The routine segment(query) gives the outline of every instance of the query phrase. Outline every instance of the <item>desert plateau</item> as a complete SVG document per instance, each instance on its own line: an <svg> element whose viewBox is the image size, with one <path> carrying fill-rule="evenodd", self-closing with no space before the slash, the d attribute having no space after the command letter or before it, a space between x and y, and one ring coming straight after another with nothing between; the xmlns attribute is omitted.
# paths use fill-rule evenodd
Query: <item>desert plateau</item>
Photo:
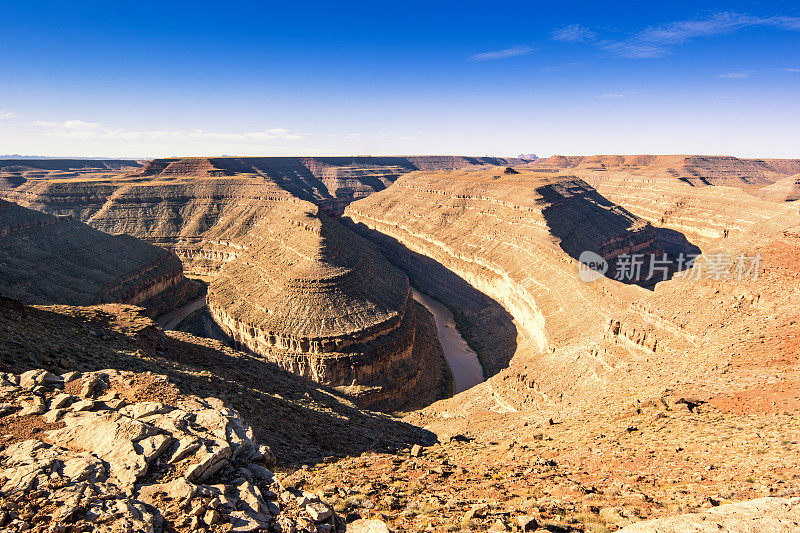
<svg viewBox="0 0 800 533"><path fill-rule="evenodd" d="M29 1L0 5L0 233L0 533L800 533L800 4L782 1L460 2L186 2Z"/></svg>
<svg viewBox="0 0 800 533"><path fill-rule="evenodd" d="M800 336L800 213L788 184L797 180L800 161L688 156L597 156L535 160L446 157L390 158L204 158L108 162L3 160L0 164L3 264L0 273L3 384L2 515L6 527L67 525L73 531L124 526L157 530L394 531L527 530L574 531L682 531L700 521L727 527L745 523L794 524L800 515L796 454L800 433ZM587 250L617 267L583 280L580 253ZM629 280L620 264L627 256L647 259ZM454 340L436 332L448 328L464 346L449 364ZM172 327L158 325L169 314Z"/></svg>

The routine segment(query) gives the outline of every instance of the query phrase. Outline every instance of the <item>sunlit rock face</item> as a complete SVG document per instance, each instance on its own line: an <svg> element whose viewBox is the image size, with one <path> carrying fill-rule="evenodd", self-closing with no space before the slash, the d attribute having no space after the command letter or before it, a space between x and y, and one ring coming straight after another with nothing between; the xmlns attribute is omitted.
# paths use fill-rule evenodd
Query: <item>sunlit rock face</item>
<svg viewBox="0 0 800 533"><path fill-rule="evenodd" d="M535 410L561 416L602 415L618 408L680 390L708 398L747 387L755 367L762 376L779 374L793 384L795 378L781 368L783 357L796 357L797 298L799 223L796 202L786 200L794 184L776 171L760 185L729 179L722 185L692 184L646 165L636 170L589 170L576 165L569 168L517 166L512 174L501 169L447 172L419 172L399 178L390 188L348 205L343 220L376 243L390 260L408 273L413 285L450 306L465 338L477 351L490 379L454 398L428 407L420 420L441 419L444 426L458 416L467 421L487 410L505 413ZM626 254L667 254L680 250L700 256L692 267L654 285L626 284L607 275L588 282L581 279L577 251L591 250L610 262ZM737 259L761 259L755 276L736 277ZM730 268L723 276L713 277L714 258L730 258ZM780 172L794 172L792 161L781 161Z"/></svg>
<svg viewBox="0 0 800 533"><path fill-rule="evenodd" d="M659 229L599 195L596 190L578 178L529 173L506 173L499 169L455 172L420 172L401 178L391 188L350 205L344 214L354 229L375 240L390 259L410 273L413 282L448 304L463 324L468 342L475 346L490 376L508 365L519 344L518 333L538 353L561 345L592 324L575 319L575 312L593 300L594 288L578 279L576 261L587 249L610 263L625 253L661 257L689 243L663 238ZM615 277L613 265L606 277Z"/></svg>
<svg viewBox="0 0 800 533"><path fill-rule="evenodd" d="M787 212L786 206L779 204L793 201L800 197L800 188L797 175L800 171L800 159L744 159L726 156L646 155L627 156L601 155L597 156L556 156L539 160L524 167L531 170L571 174L582 178L604 196L652 224L680 231L701 248L705 248L717 241L744 234L763 221Z"/></svg>
<svg viewBox="0 0 800 533"><path fill-rule="evenodd" d="M89 305L107 302L114 302L141 305L154 315L182 302L192 290L192 286L184 276L181 262L173 253L126 235L115 236L104 233L75 220L49 215L0 200L0 291L5 296L33 304Z"/></svg>
<svg viewBox="0 0 800 533"><path fill-rule="evenodd" d="M443 380L441 352L430 315L411 299L408 279L402 272L387 262L373 245L323 214L316 213L316 207L306 203L303 209L276 212L259 222L242 242L245 251L235 261L225 264L209 287L208 306L212 317L239 345L276 363L285 369L320 383L353 388L352 392L362 404L397 407L429 403L442 395Z"/></svg>
<svg viewBox="0 0 800 533"><path fill-rule="evenodd" d="M147 162L58 160L54 161L3 161L0 165L0 197L30 208L57 215L69 215L107 233L124 233L173 250L184 263L187 272L212 276L225 263L236 259L242 249L235 243L270 211L299 200L312 201L325 212L338 216L348 203L387 187L401 175L417 170L449 170L474 166L520 164L522 160L450 156L413 156L409 157L283 157L165 158Z"/></svg>

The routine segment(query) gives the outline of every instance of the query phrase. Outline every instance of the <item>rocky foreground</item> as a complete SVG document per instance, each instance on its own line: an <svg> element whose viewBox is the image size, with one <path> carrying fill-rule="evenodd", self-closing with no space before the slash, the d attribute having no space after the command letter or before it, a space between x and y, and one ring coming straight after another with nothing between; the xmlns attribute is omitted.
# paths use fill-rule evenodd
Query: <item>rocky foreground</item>
<svg viewBox="0 0 800 533"><path fill-rule="evenodd" d="M256 442L252 430L236 411L226 408L219 399L183 396L162 376L113 370L55 375L45 370L31 370L20 375L6 374L0 376L2 450L0 454L0 527L7 531L191 531L201 529L238 532L266 530L283 532L304 531L325 533L345 529L343 520L315 495L286 489L269 469L276 462L268 446Z"/></svg>
<svg viewBox="0 0 800 533"><path fill-rule="evenodd" d="M238 271L237 261L258 261L269 217L315 204L324 212L346 211L345 225L356 226L416 285L450 306L462 333L479 354L490 378L470 390L399 419L357 408L347 391L286 372L262 356L182 333L160 331L138 308L116 305L88 307L28 306L0 297L0 372L6 372L7 410L0 418L2 483L32 483L20 497L0 487L7 506L1 527L49 530L75 475L89 502L69 516L76 531L114 526L97 518L132 509L116 529L172 528L223 531L242 526L280 530L415 531L799 531L800 491L800 336L800 214L794 201L798 162L692 157L557 158L523 166L406 174L389 188L349 203L394 181L392 168L369 169L364 161L302 163L313 179L296 164L264 170L259 160L243 171L239 160L165 159L121 180L118 172L100 180L4 175L3 196L45 211L72 215L102 229L129 233L171 247L191 270L213 274ZM589 283L579 278L576 258L584 247L611 259L630 254L703 253L691 269L673 270L658 284L619 283L611 274ZM315 270L340 252L323 238L304 252L312 275L295 276L278 260L269 268L293 281L338 279ZM760 257L757 277L711 276L714 258ZM277 462L259 457L257 442L269 443ZM182 442L201 445L177 460ZM44 367L54 375L36 382L43 373L15 374ZM103 390L83 390L93 374ZM313 512L329 509L332 516L316 522Z"/></svg>

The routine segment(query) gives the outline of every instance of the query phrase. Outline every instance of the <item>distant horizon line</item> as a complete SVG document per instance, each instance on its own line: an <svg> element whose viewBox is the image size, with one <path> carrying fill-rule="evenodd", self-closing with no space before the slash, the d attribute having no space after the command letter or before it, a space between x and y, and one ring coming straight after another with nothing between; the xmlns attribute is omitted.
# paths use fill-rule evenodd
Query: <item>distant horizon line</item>
<svg viewBox="0 0 800 533"><path fill-rule="evenodd" d="M378 158L401 157L465 157L507 159L526 159L519 156L530 154L510 155L473 155L436 153L434 154L388 154L382 155L362 154L328 155L299 154L293 155L181 155L159 156L69 156L32 155L14 154L0 154L0 160L66 160L119 161L149 161L161 159L212 158L297 158L301 157L334 158ZM778 156L740 156L729 153L616 153L573 154L558 153L539 156L529 161L554 157L606 157L610 156L631 157L637 156L674 157L732 157L738 159L751 159L755 160L768 159L800 159L800 154L794 157Z"/></svg>

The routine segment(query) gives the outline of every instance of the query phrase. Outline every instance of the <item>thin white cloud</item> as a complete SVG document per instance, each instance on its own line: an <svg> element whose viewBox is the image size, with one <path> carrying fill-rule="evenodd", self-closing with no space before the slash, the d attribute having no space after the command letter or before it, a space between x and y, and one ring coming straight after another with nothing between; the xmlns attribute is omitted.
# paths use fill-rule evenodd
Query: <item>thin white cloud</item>
<svg viewBox="0 0 800 533"><path fill-rule="evenodd" d="M32 125L47 129L45 135L62 138L86 138L134 140L138 139L163 140L204 140L226 142L245 142L278 140L291 141L303 139L306 135L283 128L275 128L256 131L242 132L212 132L201 130L127 130L110 128L98 123L79 120L55 121L37 120Z"/></svg>
<svg viewBox="0 0 800 533"><path fill-rule="evenodd" d="M100 128L101 124L79 120L68 120L60 122L44 121L39 120L34 122L34 125L49 128L67 130L94 130Z"/></svg>
<svg viewBox="0 0 800 533"><path fill-rule="evenodd" d="M786 72L800 72L800 68L784 68L780 70L782 70Z"/></svg>
<svg viewBox="0 0 800 533"><path fill-rule="evenodd" d="M595 43L602 48L615 56L639 59L660 57L670 54L673 48L686 43L695 38L721 35L752 27L769 27L792 31L800 31L800 17L785 17L779 16L763 17L727 12L721 12L704 19L678 21L659 26L652 26L621 40L605 40Z"/></svg>
<svg viewBox="0 0 800 533"><path fill-rule="evenodd" d="M555 72L564 71L581 67L586 65L586 63L582 61L577 61L555 65L550 65L541 67L540 70L544 72Z"/></svg>
<svg viewBox="0 0 800 533"><path fill-rule="evenodd" d="M618 91L620 92L608 93L604 93L593 96L595 97L593 98L607 100L622 99L630 97L636 95L636 92L632 91Z"/></svg>
<svg viewBox="0 0 800 533"><path fill-rule="evenodd" d="M740 79L745 79L751 77L754 73L751 71L746 71L742 72L730 72L719 74L716 76L723 79L729 79L733 80Z"/></svg>
<svg viewBox="0 0 800 533"><path fill-rule="evenodd" d="M7 119L11 118L15 116L15 113L9 111L1 110L0 111L0 120Z"/></svg>
<svg viewBox="0 0 800 533"><path fill-rule="evenodd" d="M469 58L472 61L482 61L502 59L529 54L535 51L535 48L528 46L519 45L513 47L504 49L502 50L479 53L474 55Z"/></svg>
<svg viewBox="0 0 800 533"><path fill-rule="evenodd" d="M279 140L292 141L303 139L306 135L283 128L275 128L257 131L241 132L210 132L202 130L126 130L109 128L99 123L89 122L80 120L54 121L48 121L38 120L31 124L38 127L47 128L45 135L62 138L87 138L132 140L141 139L160 140L204 140L226 142L245 142Z"/></svg>
<svg viewBox="0 0 800 533"><path fill-rule="evenodd" d="M556 30L551 33L552 40L567 42L583 42L592 40L596 37L596 33L593 31L579 24L573 24Z"/></svg>

